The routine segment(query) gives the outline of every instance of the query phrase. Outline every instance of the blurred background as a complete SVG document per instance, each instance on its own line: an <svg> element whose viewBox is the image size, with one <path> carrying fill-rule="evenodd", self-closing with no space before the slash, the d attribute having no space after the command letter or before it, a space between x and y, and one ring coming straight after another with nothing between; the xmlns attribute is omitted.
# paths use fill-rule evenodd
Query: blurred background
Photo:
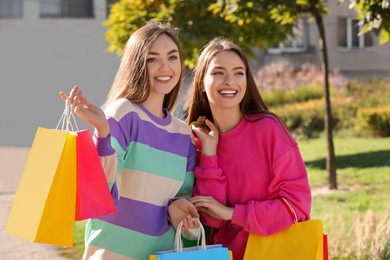
<svg viewBox="0 0 390 260"><path fill-rule="evenodd" d="M186 75L176 114L179 118L185 118L185 103L190 87L191 73L198 51L211 38L222 35L231 39L242 47L250 57L251 69L266 104L283 119L298 142L308 170L313 193L312 218L321 218L329 238L330 259L390 259L390 28L390 4L389 0L352 1L322 0L306 1L248 1L240 0L222 1L168 0L164 1L108 0L0 0L0 164L0 196L14 194L38 126L55 128L65 106L58 96L59 91L67 92L77 84L92 103L99 105L103 103L119 65L121 52L128 37L148 19L169 21L180 29L180 38L186 63ZM83 249L82 235L85 222L76 224L75 250L59 250L68 257L78 259ZM89 128L84 122L78 120L79 129Z"/></svg>

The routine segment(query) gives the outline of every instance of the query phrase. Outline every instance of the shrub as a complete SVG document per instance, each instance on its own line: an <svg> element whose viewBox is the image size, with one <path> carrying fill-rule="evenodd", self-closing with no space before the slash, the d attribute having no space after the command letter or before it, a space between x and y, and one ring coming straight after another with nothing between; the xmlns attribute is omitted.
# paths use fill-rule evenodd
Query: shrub
<svg viewBox="0 0 390 260"><path fill-rule="evenodd" d="M366 132L374 136L379 136L383 137L390 136L390 106L383 106L385 107L371 108L364 108L358 109L357 113L356 130L359 132Z"/></svg>
<svg viewBox="0 0 390 260"><path fill-rule="evenodd" d="M323 99L317 99L302 103L296 103L277 107L272 111L279 115L285 123L287 127L293 134L296 138L301 139L313 138L318 136L320 132L322 132L324 128L324 103Z"/></svg>

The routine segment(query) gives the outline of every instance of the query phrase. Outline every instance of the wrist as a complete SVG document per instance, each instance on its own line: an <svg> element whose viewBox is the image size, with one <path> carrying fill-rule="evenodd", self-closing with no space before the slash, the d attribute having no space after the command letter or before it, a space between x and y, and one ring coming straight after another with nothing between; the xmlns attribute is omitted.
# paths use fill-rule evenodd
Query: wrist
<svg viewBox="0 0 390 260"><path fill-rule="evenodd" d="M110 129L108 125L100 128L95 128L95 133L98 138L103 138L108 137L110 133Z"/></svg>

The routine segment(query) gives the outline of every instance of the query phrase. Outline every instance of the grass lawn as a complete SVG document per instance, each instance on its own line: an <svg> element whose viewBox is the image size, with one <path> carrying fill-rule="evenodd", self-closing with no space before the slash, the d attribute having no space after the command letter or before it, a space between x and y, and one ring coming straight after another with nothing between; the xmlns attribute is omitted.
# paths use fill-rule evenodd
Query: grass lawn
<svg viewBox="0 0 390 260"><path fill-rule="evenodd" d="M299 145L306 164L313 193L312 218L318 218L323 220L325 230L328 234L330 255L330 259L390 259L390 138L334 138L336 157L338 190L329 190L325 163L326 149L326 142L324 138L306 141L301 141Z"/></svg>
<svg viewBox="0 0 390 260"><path fill-rule="evenodd" d="M305 141L300 141L299 146L306 164L313 195L313 200L311 218L320 219L324 222L324 230L328 234L330 259L390 259L390 138L334 138L336 157L338 190L328 190L327 173L325 168L326 142L324 138ZM65 250L63 253L74 259L80 259L84 248L83 241L83 232L86 222L80 222L75 224L75 248L71 250Z"/></svg>

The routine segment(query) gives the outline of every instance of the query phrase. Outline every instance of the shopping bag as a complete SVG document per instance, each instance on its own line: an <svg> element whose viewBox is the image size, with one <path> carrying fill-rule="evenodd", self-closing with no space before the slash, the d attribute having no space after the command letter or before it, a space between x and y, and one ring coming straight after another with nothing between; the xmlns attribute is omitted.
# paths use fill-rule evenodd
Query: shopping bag
<svg viewBox="0 0 390 260"><path fill-rule="evenodd" d="M14 200L6 226L5 231L14 235L31 241L71 247L73 246L73 231L75 210L76 182L76 136L68 131L38 127Z"/></svg>
<svg viewBox="0 0 390 260"><path fill-rule="evenodd" d="M109 187L96 148L94 144L89 130L77 131L77 183L76 206L76 211L75 220L81 220L96 217L117 212L109 189Z"/></svg>
<svg viewBox="0 0 390 260"><path fill-rule="evenodd" d="M206 241L204 228L198 219L200 226L201 232L199 232L198 242L198 246L183 248L183 244L181 236L181 231L183 223L184 222L180 222L177 228L175 238L175 248L172 250L161 251L149 255L149 260L200 260L198 259L207 260L227 260L232 259L232 253L225 247L220 244L214 245L206 245ZM199 241L201 241L200 246Z"/></svg>
<svg viewBox="0 0 390 260"><path fill-rule="evenodd" d="M264 236L251 233L249 235L244 256L244 260L266 259L281 260L300 260L304 259L319 260L327 259L327 247L326 250L326 258L324 252L324 244L323 224L321 220L310 220L302 222L298 222L295 212L289 203L285 198L281 198L282 202L291 210L291 214L295 216L294 222L296 222L288 228L270 236Z"/></svg>

